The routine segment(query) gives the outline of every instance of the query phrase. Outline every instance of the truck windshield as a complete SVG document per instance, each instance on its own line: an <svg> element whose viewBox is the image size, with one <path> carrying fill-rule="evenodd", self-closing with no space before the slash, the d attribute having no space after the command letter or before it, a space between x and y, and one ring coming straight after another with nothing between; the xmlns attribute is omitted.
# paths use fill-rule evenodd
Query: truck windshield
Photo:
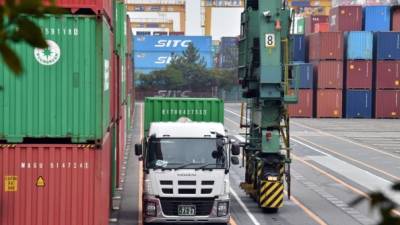
<svg viewBox="0 0 400 225"><path fill-rule="evenodd" d="M226 169L226 159L227 157L224 148L217 139L197 139L175 138L163 138L157 139L150 140L146 160L147 168L168 169Z"/></svg>

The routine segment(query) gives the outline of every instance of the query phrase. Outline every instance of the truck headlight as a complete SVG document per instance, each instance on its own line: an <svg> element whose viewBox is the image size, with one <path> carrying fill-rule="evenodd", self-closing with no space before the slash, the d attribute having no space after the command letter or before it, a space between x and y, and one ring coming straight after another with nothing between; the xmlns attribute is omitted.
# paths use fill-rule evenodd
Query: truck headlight
<svg viewBox="0 0 400 225"><path fill-rule="evenodd" d="M145 203L145 214L148 216L153 216L153 217L157 216L157 213L156 204L157 203L148 201L146 202Z"/></svg>
<svg viewBox="0 0 400 225"><path fill-rule="evenodd" d="M220 202L218 203L217 212L217 216L219 217L226 216L228 213L229 203L227 202Z"/></svg>

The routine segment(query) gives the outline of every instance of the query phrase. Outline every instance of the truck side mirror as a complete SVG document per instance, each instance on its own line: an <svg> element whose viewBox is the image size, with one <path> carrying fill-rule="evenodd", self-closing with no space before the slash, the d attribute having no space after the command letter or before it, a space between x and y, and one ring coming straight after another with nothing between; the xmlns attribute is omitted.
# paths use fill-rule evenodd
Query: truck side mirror
<svg viewBox="0 0 400 225"><path fill-rule="evenodd" d="M240 145L236 143L233 143L231 147L232 156L233 155L240 155Z"/></svg>
<svg viewBox="0 0 400 225"><path fill-rule="evenodd" d="M239 158L236 156L232 156L231 159L231 163L234 165L239 165L240 161L239 163Z"/></svg>
<svg viewBox="0 0 400 225"><path fill-rule="evenodd" d="M142 144L135 144L135 155L137 156L141 156L142 154Z"/></svg>

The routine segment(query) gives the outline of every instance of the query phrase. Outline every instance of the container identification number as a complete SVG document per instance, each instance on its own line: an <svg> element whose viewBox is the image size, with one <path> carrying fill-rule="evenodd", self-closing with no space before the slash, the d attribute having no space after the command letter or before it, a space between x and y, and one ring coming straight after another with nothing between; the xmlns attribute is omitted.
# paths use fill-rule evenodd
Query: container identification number
<svg viewBox="0 0 400 225"><path fill-rule="evenodd" d="M268 48L274 48L275 46L275 34L273 33L269 33L265 34L265 46Z"/></svg>

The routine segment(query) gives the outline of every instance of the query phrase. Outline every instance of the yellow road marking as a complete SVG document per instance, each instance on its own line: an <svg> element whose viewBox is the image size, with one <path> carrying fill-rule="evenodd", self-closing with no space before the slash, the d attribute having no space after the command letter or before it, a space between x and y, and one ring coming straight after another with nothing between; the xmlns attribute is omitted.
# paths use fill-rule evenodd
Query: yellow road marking
<svg viewBox="0 0 400 225"><path fill-rule="evenodd" d="M309 217L320 225L328 225L328 224L324 222L321 218L314 213L301 203L297 198L292 195L291 196L291 200L303 210ZM285 192L287 195L286 191Z"/></svg>

